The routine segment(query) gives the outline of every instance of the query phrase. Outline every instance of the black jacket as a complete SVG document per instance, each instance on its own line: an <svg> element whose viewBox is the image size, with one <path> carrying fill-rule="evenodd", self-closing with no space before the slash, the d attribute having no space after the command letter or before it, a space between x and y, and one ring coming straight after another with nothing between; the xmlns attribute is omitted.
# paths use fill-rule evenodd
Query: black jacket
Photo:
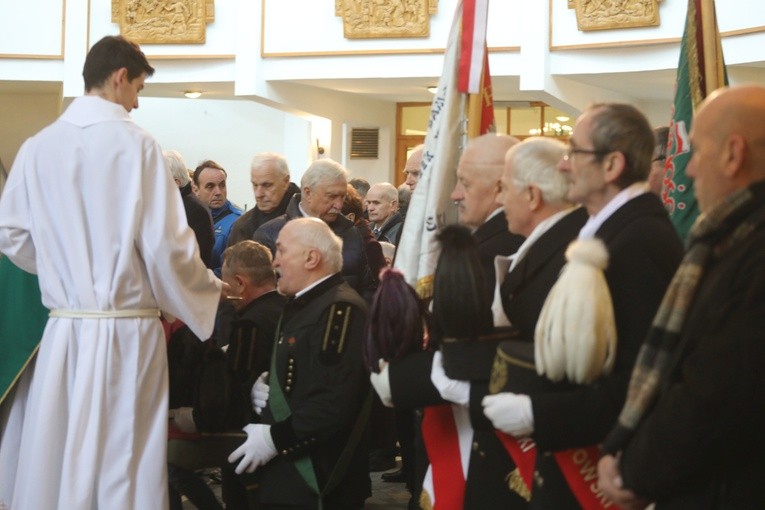
<svg viewBox="0 0 765 510"><path fill-rule="evenodd" d="M259 502L272 505L316 506L318 500L300 476L293 463L296 458L310 456L320 489L324 487L350 435L370 388L362 357L362 344L367 309L364 301L337 273L297 299L289 301L284 310L276 345L275 371L270 377L277 377L291 411L289 418L276 423L269 407L263 413L263 423L272 424L271 434L279 455L260 469ZM324 499L324 508L360 508L371 489L367 465L368 459L367 440L366 436L355 449L350 465L338 485Z"/></svg>
<svg viewBox="0 0 765 510"><path fill-rule="evenodd" d="M744 509L765 508L765 494L760 486L765 476L765 415L761 407L765 399L765 343L763 336L763 321L765 317L765 229L761 226L749 238L726 253L709 268L700 284L679 341L681 348L671 363L669 377L663 381L659 398L653 409L643 419L623 454L620 464L625 486L655 501L657 510L674 509Z"/></svg>
<svg viewBox="0 0 765 510"><path fill-rule="evenodd" d="M535 429L533 436L539 449L534 487L532 491L532 508L579 508L554 458L548 452L595 445L601 442L614 424L625 400L627 386L636 357L667 287L682 257L682 245L661 202L654 194L644 193L627 202L602 224L596 234L606 245L609 255L609 264L604 274L612 297L618 339L616 360L612 373L589 385L572 388L568 383L560 383L562 390L531 395Z"/></svg>
<svg viewBox="0 0 765 510"><path fill-rule="evenodd" d="M212 252L214 244L214 235L212 218L210 211L192 192L190 181L186 186L179 188L185 211L188 224L194 231L199 248L201 258L206 267L212 268Z"/></svg>
<svg viewBox="0 0 765 510"><path fill-rule="evenodd" d="M479 257L487 285L488 297L488 303L492 302L494 291L495 280L494 258L498 255L507 256L515 253L524 241L524 237L509 232L506 217L501 211L476 229L473 235L477 243Z"/></svg>

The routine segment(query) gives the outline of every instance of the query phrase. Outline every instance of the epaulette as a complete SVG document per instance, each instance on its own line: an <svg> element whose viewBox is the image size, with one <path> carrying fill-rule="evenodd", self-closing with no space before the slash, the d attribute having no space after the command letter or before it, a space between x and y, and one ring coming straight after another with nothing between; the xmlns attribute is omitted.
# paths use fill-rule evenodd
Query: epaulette
<svg viewBox="0 0 765 510"><path fill-rule="evenodd" d="M329 307L321 347L321 352L332 355L339 355L343 353L347 344L347 338L349 325L352 317L354 307L351 303L345 302L334 303Z"/></svg>
<svg viewBox="0 0 765 510"><path fill-rule="evenodd" d="M227 353L232 369L236 371L252 371L257 358L257 327L255 323L249 320L239 320L234 325Z"/></svg>

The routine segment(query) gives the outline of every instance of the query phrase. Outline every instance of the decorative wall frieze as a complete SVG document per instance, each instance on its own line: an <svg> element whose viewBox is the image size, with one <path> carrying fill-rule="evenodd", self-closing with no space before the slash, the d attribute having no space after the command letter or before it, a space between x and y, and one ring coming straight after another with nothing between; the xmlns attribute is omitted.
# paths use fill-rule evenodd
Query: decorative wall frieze
<svg viewBox="0 0 765 510"><path fill-rule="evenodd" d="M201 44L205 42L206 24L214 21L214 0L112 0L112 22L120 24L120 33L127 38L141 44Z"/></svg>

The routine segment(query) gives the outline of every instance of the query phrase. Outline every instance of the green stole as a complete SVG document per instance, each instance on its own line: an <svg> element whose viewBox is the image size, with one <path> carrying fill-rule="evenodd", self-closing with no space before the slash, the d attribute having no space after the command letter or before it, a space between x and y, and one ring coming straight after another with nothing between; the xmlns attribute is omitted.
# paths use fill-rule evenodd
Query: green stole
<svg viewBox="0 0 765 510"><path fill-rule="evenodd" d="M0 377L0 404L4 402L13 387L36 353L48 318L48 310L41 304L41 296L37 277L18 268L5 256L0 255L0 317Z"/></svg>

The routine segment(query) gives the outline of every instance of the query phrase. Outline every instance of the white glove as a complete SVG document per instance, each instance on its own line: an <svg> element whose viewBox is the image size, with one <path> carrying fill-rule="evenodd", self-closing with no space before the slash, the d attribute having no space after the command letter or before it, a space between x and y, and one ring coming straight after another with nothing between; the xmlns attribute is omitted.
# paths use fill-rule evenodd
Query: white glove
<svg viewBox="0 0 765 510"><path fill-rule="evenodd" d="M170 410L170 416L173 420L176 426L182 431L188 433L198 432L193 418L193 407L182 407Z"/></svg>
<svg viewBox="0 0 765 510"><path fill-rule="evenodd" d="M388 370L389 364L382 359L379 360L380 373L376 373L372 372L370 375L370 380L382 403L387 407L394 407L392 399L389 376L389 372Z"/></svg>
<svg viewBox="0 0 765 510"><path fill-rule="evenodd" d="M485 416L490 420L495 428L503 432L519 438L528 436L534 432L534 421L531 401L529 396L510 393L500 393L498 394L485 396L482 401Z"/></svg>
<svg viewBox="0 0 765 510"><path fill-rule="evenodd" d="M456 404L465 406L469 405L470 385L469 381L465 381L450 379L445 373L442 362L442 352L436 351L434 355L431 374L431 381L438 391L443 399Z"/></svg>
<svg viewBox="0 0 765 510"><path fill-rule="evenodd" d="M245 471L251 473L257 468L265 464L278 455L277 451L270 433L270 425L256 424L248 424L243 429L247 434L247 440L231 454L228 458L229 463L235 463L241 456L241 460L235 470L236 474L241 474Z"/></svg>
<svg viewBox="0 0 765 510"><path fill-rule="evenodd" d="M260 416L265 407L266 407L269 396L270 387L267 383L268 377L268 372L266 371L259 376L251 389L251 399L254 411Z"/></svg>

